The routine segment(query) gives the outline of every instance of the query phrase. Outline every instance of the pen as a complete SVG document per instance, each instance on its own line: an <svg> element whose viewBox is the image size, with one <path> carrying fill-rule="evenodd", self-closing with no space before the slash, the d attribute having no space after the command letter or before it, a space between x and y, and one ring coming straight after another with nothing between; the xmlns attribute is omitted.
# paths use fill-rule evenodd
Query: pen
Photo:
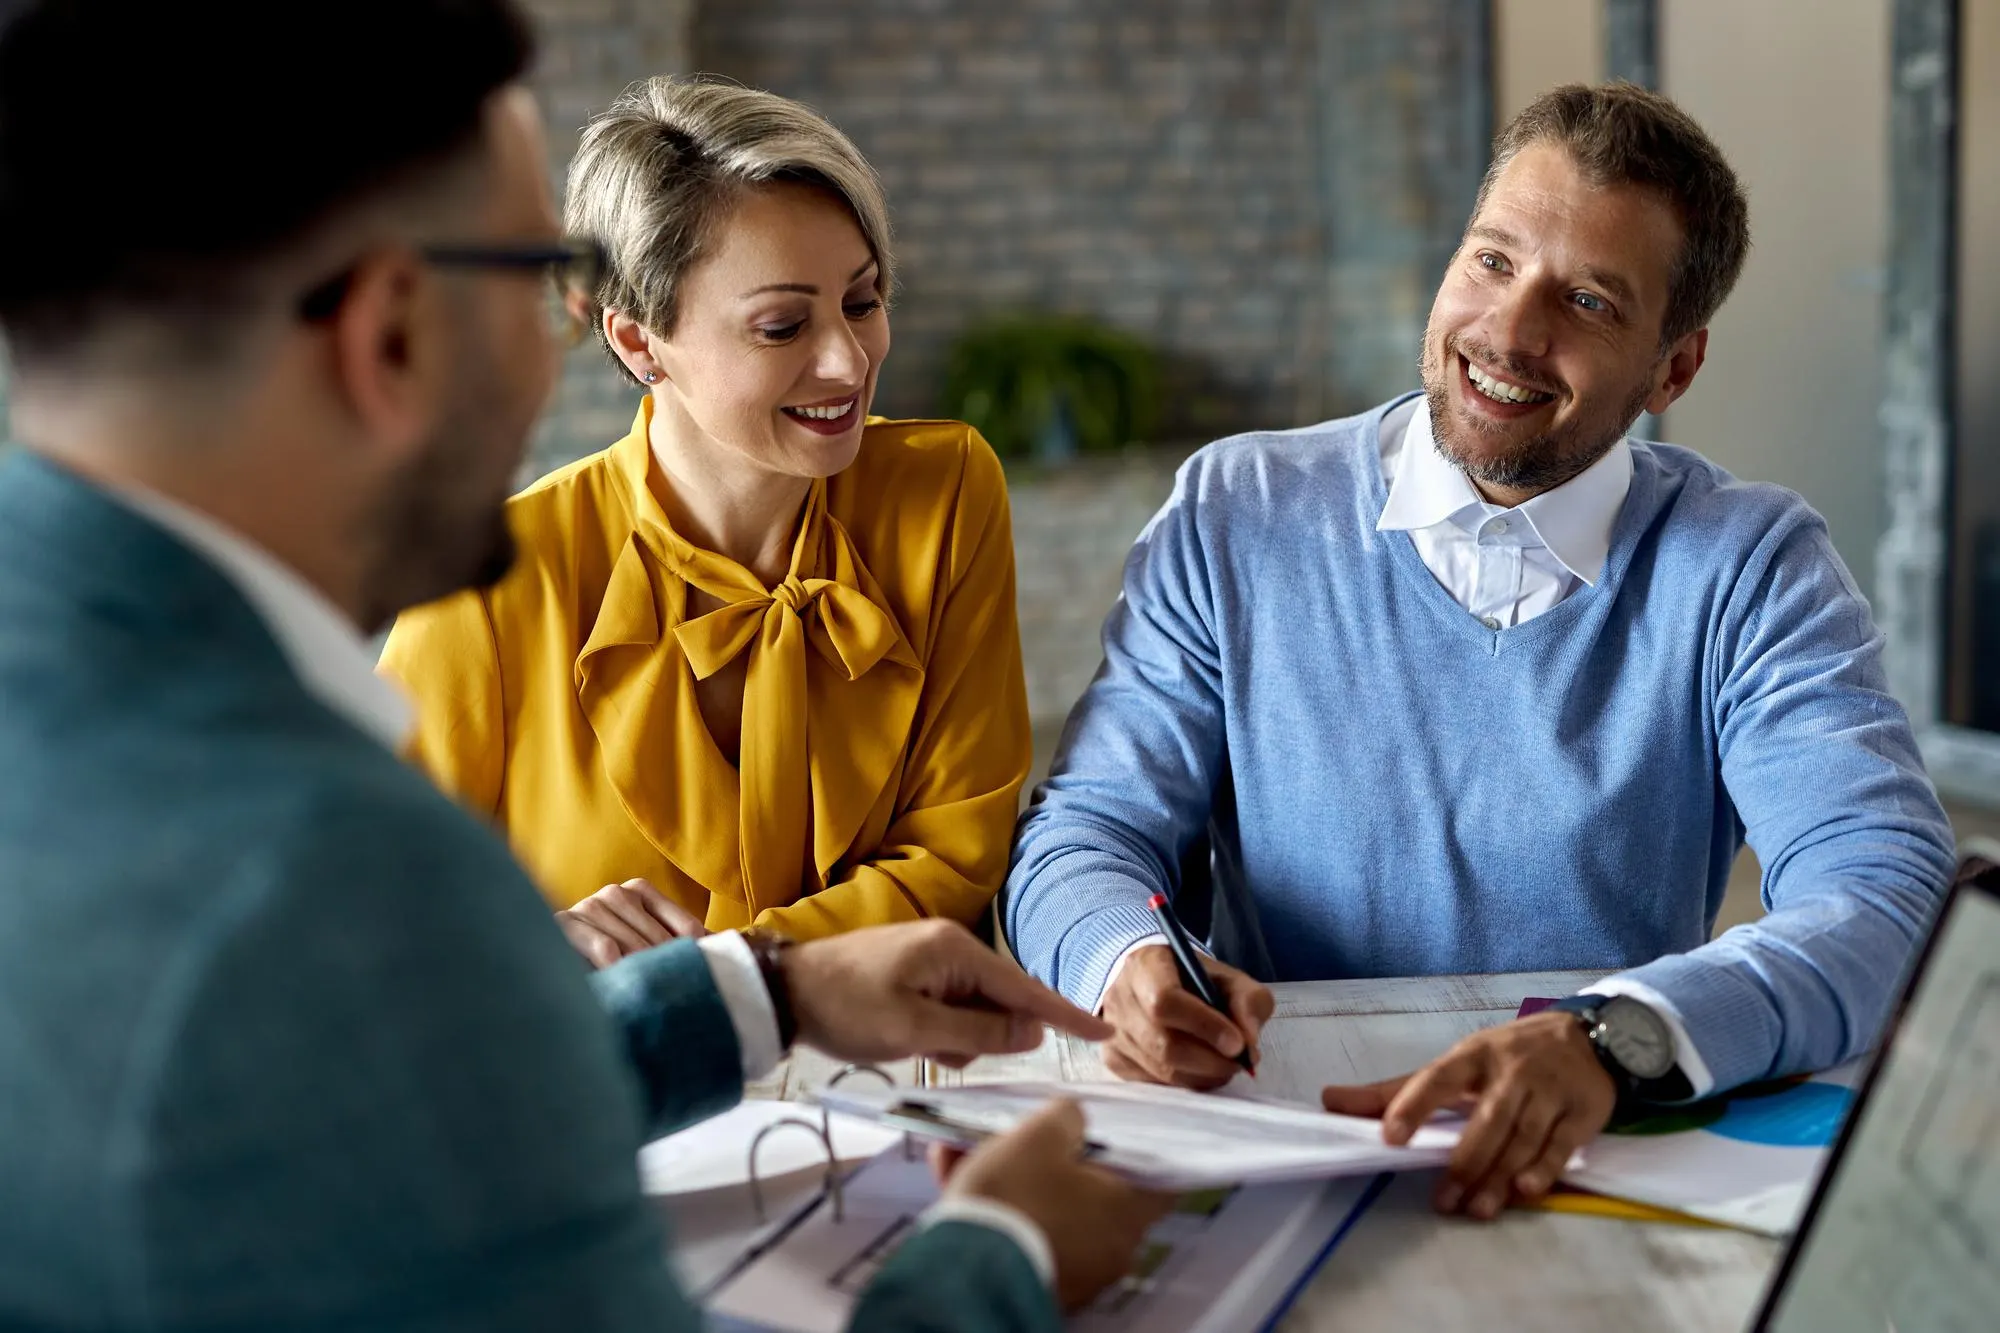
<svg viewBox="0 0 2000 1333"><path fill-rule="evenodd" d="M1206 1004L1234 1022L1233 1015L1197 958L1193 945L1171 910L1164 895L1155 892L1149 899L1149 905L1174 956L1182 985ZM1243 1069L1254 1077L1255 1072L1246 1040L1236 1059Z"/></svg>
<svg viewBox="0 0 2000 1333"><path fill-rule="evenodd" d="M914 1099L904 1099L891 1105L882 1115L883 1121L904 1131L962 1148L972 1148L995 1136L998 1131L949 1117L934 1104ZM1087 1158L1099 1156L1107 1151L1105 1143L1086 1138L1081 1155Z"/></svg>

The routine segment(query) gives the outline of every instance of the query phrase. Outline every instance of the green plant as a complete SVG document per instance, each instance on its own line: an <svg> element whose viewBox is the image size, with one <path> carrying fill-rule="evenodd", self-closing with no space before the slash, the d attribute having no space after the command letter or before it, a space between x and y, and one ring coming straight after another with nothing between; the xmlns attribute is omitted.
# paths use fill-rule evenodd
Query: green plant
<svg viewBox="0 0 2000 1333"><path fill-rule="evenodd" d="M1078 451L1106 451L1149 438L1158 417L1160 372L1155 352L1139 338L1085 319L1045 315L1014 315L984 321L967 330L953 346L947 365L945 407L948 414L976 426L1001 456L1059 458Z"/></svg>

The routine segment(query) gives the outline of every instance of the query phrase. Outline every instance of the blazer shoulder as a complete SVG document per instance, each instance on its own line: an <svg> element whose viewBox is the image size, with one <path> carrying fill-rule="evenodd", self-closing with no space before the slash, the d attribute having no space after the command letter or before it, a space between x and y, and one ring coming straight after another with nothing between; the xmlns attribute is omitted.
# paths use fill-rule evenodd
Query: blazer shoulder
<svg viewBox="0 0 2000 1333"><path fill-rule="evenodd" d="M461 973L473 955L527 959L554 952L533 942L547 929L546 906L536 887L495 834L438 790L414 768L385 751L360 753L373 744L357 737L353 747L319 747L290 758L247 750L239 768L241 788L262 787L254 831L233 850L218 898L232 897L235 905L211 920L228 934L266 939L313 939L319 952L352 960L406 955L402 940L428 940L438 947L434 963L441 973Z"/></svg>
<svg viewBox="0 0 2000 1333"><path fill-rule="evenodd" d="M441 873L448 878L509 873L525 880L501 842L411 766L361 736L300 750L244 756L245 778L268 786L274 794L257 840L264 858L314 880L332 874L355 880L343 892L397 896L391 884L416 890Z"/></svg>

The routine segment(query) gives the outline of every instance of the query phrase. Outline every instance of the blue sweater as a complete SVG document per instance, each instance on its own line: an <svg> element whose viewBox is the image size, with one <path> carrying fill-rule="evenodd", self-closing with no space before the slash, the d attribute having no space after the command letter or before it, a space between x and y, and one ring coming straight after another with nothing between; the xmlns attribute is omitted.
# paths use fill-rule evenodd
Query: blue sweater
<svg viewBox="0 0 2000 1333"><path fill-rule="evenodd" d="M1104 633L1105 663L1069 719L1051 774L1022 822L1003 908L1012 947L1031 972L1089 1005L1124 948L1152 931L1147 894L1176 889L1182 857L1206 829L1213 843L1213 948L1266 981L1579 968L1626 969L1672 1003L1718 1086L1836 1063L1869 1047L1953 866L1952 834L1923 771L1903 709L1887 692L1873 618L1813 510L1785 489L1741 482L1686 449L1634 441L1632 481L1599 582L1517 628L1489 631L1437 584L1406 533L1375 531L1387 495L1378 454L1387 405L1359 418L1223 440L1195 454L1134 548ZM1706 942L1745 834L1764 867L1765 918Z"/></svg>

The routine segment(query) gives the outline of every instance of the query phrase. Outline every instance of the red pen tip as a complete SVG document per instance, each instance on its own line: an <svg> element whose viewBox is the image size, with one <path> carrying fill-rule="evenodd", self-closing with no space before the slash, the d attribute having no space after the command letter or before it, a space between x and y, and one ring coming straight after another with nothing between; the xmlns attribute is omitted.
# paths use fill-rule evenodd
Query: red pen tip
<svg viewBox="0 0 2000 1333"><path fill-rule="evenodd" d="M1166 905L1166 900L1163 894L1155 892L1151 895L1148 903L1149 909L1157 909Z"/></svg>

